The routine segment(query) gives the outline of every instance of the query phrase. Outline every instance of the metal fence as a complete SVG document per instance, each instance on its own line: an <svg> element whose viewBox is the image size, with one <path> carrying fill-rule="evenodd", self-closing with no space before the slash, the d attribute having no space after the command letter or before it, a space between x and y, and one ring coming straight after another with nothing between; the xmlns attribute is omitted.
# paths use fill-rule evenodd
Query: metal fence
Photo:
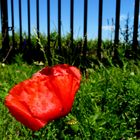
<svg viewBox="0 0 140 140"><path fill-rule="evenodd" d="M9 42L8 31L11 30L12 30L12 35L13 47L15 42L14 31L14 26L15 28L14 21L14 3L13 5L14 0L11 0L11 15L12 27L8 27L8 13L7 0L0 0L1 10L2 31L2 43L3 47L5 46L9 46ZM138 41L138 28L139 8L140 2L139 0L135 0L134 10L134 14L133 39L133 47L134 51L137 51ZM103 0L99 0L99 4L98 21L98 48L97 53L99 60L101 57L102 35L102 22L103 4ZM87 27L88 7L88 0L84 0L84 6L83 4L84 9L83 13L84 18L83 31L83 38L84 42L83 49L83 55L86 56L87 44ZM117 44L119 43L119 38L120 18L120 10L121 0L116 0L116 9L115 26L115 30L114 43ZM71 41L70 42L71 48L73 45L73 37L74 31L73 33L74 25L74 0L70 0L70 32L71 38L70 36ZM50 0L46 0L47 8L46 12L47 20L47 38L48 36L47 47L49 53L50 51ZM62 13L61 12L61 0L58 0L58 44L60 52L61 54L61 14L64 14ZM30 0L27 0L27 11L28 15L27 19L28 23L28 44L32 43L31 42L31 31L30 26L31 21L30 14ZM19 19L20 39L20 44L22 45L23 40L22 39L22 19L21 0L18 0L19 10ZM37 34L39 38L40 27L39 22L40 24L39 17L39 7L40 1L38 0L36 0L36 12Z"/></svg>

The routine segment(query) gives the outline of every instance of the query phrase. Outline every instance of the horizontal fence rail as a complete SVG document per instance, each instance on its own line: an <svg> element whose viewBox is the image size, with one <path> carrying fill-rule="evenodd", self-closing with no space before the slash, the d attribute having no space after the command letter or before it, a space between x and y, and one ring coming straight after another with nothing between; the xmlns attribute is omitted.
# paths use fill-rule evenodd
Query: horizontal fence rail
<svg viewBox="0 0 140 140"><path fill-rule="evenodd" d="M2 43L3 49L9 46L9 35L8 30L11 29L12 31L12 36L13 48L15 44L15 35L14 27L15 29L14 18L14 0L11 0L11 3L8 3L7 4L7 0L0 0L1 11L2 39ZM136 52L138 45L138 27L139 11L139 7L140 3L139 0L135 0L134 10L134 14L133 39L133 48ZM101 53L102 47L101 49L102 43L102 21L103 15L102 17L103 8L103 4L104 0L99 0L98 22L98 44L97 55L100 60L101 58ZM84 8L83 14L84 18L83 25L83 56L86 57L87 47L87 34L88 36L87 28L88 22L87 24L88 18L88 0L84 0L83 8ZM47 25L46 30L47 28L47 45L46 47L48 55L48 64L51 65L52 63L50 57L51 57L50 44L50 0L46 0L47 10L46 8ZM116 47L119 42L119 38L120 20L120 10L121 0L116 0L116 6L115 25L115 32L114 41ZM74 0L69 0L70 2L70 47L74 49L73 47L74 25ZM64 13L61 13L61 0L57 0L58 8L58 50L61 56L62 43L61 45L61 25L62 27L61 19L61 15ZM22 1L18 0L19 16L19 26L20 44L21 49L23 44L22 29ZM27 0L27 17L28 27L28 43L29 47L31 43L31 32L30 25L31 27L30 6L30 0ZM37 36L39 39L40 26L40 22L44 22L39 19L40 14L39 11L40 0L36 0L36 22ZM11 23L12 23L11 27L12 28L8 27L8 4L10 5L11 4Z"/></svg>

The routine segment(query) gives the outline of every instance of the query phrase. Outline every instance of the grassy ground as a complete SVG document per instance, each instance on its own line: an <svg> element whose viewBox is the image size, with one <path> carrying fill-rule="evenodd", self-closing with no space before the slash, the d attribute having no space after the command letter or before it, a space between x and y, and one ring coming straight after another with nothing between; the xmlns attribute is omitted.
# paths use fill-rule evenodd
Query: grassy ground
<svg viewBox="0 0 140 140"><path fill-rule="evenodd" d="M115 140L135 139L139 135L140 125L140 86L140 69L136 66L132 64L127 64L127 62L123 68L113 67L105 68L101 65L97 70L89 69L87 78L83 77L81 84L81 87L76 96L74 104L71 113L67 116L58 120L54 121L50 123L39 131L33 132L19 123L8 113L8 109L4 105L4 99L8 92L11 87L17 83L21 81L30 77L33 73L41 68L41 66L29 65L25 63L18 63L7 65L0 64L0 140L37 140L41 140L70 139L79 140L83 139L88 140L92 139L97 140L104 139L108 140L109 139Z"/></svg>

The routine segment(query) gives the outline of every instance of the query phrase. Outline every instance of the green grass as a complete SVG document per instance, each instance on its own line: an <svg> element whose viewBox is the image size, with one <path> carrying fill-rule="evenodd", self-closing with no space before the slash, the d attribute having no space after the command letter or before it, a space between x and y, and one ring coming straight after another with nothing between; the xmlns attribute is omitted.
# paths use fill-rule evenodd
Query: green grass
<svg viewBox="0 0 140 140"><path fill-rule="evenodd" d="M88 69L88 74L86 79L83 75L80 89L77 94L75 100L71 113L67 116L57 120L53 121L37 132L33 132L18 122L8 113L8 109L4 105L4 99L8 92L11 87L19 82L28 78L35 72L41 68L41 66L31 65L22 62L18 62L10 65L6 65L0 64L0 140L51 140L61 139L72 140L79 140L83 139L88 140L110 140L108 139L117 140L122 140L135 139L138 134L140 123L140 84L140 71L139 67L132 64L125 63L124 67L122 68L111 66L113 67L106 68L101 65L98 69Z"/></svg>

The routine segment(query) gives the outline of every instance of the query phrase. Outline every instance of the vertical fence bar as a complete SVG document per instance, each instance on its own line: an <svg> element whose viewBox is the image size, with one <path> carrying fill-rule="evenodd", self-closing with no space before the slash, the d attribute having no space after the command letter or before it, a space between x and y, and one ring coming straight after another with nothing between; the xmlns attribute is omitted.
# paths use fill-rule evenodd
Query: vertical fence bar
<svg viewBox="0 0 140 140"><path fill-rule="evenodd" d="M134 20L133 33L133 49L135 53L136 53L138 45L138 27L139 13L139 9L140 1L139 0L135 0L135 4L134 15Z"/></svg>
<svg viewBox="0 0 140 140"><path fill-rule="evenodd" d="M37 35L39 39L39 0L36 0L36 10L37 20L36 18L37 22Z"/></svg>
<svg viewBox="0 0 140 140"><path fill-rule="evenodd" d="M15 47L15 39L14 34L15 36L14 31L14 9L13 0L11 0L11 13L12 27L12 37L13 47Z"/></svg>
<svg viewBox="0 0 140 140"><path fill-rule="evenodd" d="M61 53L61 0L58 0L58 44L60 55Z"/></svg>
<svg viewBox="0 0 140 140"><path fill-rule="evenodd" d="M22 46L22 13L21 4L21 0L19 0L19 21L20 35L20 47L19 48L23 47Z"/></svg>
<svg viewBox="0 0 140 140"><path fill-rule="evenodd" d="M47 29L48 43L48 51L50 48L50 0L47 0Z"/></svg>
<svg viewBox="0 0 140 140"><path fill-rule="evenodd" d="M121 0L116 0L116 15L115 28L115 37L114 41L116 45L118 44L119 40L119 34L120 20L120 6Z"/></svg>
<svg viewBox="0 0 140 140"><path fill-rule="evenodd" d="M0 17L1 19L2 20L2 5L1 7L2 3L2 0L0 0ZM3 22L1 21L1 23ZM2 30L2 27L1 28Z"/></svg>
<svg viewBox="0 0 140 140"><path fill-rule="evenodd" d="M88 0L84 0L84 35L83 33L84 41L83 52L83 56L86 57L87 45L87 18L88 4Z"/></svg>
<svg viewBox="0 0 140 140"><path fill-rule="evenodd" d="M2 28L2 49L5 53L6 50L6 47L9 48L9 42L8 27L8 11L7 4L7 0L2 0L4 1L1 0L1 15L2 21L1 19L2 24L1 22Z"/></svg>
<svg viewBox="0 0 140 140"><path fill-rule="evenodd" d="M47 45L47 53L48 65L51 66L52 64L51 57L50 44L50 0L47 0L47 34L48 38Z"/></svg>
<svg viewBox="0 0 140 140"><path fill-rule="evenodd" d="M28 45L30 46L31 45L31 41L30 34L31 36L30 25L30 0L28 0L27 4L28 10L27 9L28 15Z"/></svg>
<svg viewBox="0 0 140 140"><path fill-rule="evenodd" d="M70 38L71 42L70 46L72 49L73 51L73 35L74 21L74 0L71 0L70 3Z"/></svg>
<svg viewBox="0 0 140 140"><path fill-rule="evenodd" d="M121 0L116 0L116 14L115 27L115 31L114 44L114 48L115 46L114 51L114 60L115 60L119 61L118 50L117 49L119 41L119 35L120 21L120 6Z"/></svg>
<svg viewBox="0 0 140 140"><path fill-rule="evenodd" d="M101 50L102 36L102 18L103 4L103 0L99 0L99 13L98 17L99 15L98 20L98 46L97 55L99 60L101 60Z"/></svg>
<svg viewBox="0 0 140 140"><path fill-rule="evenodd" d="M3 0L0 0L0 16L1 20L2 18L1 6L2 2L1 1ZM1 21L1 23L2 23L2 22ZM2 28L2 27L1 26L1 28Z"/></svg>

